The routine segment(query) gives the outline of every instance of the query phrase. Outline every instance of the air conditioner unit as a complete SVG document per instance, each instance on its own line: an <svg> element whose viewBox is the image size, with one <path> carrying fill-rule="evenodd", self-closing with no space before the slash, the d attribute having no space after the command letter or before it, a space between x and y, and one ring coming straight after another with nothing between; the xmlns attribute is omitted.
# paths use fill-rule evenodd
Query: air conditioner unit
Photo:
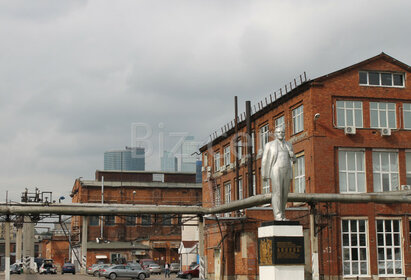
<svg viewBox="0 0 411 280"><path fill-rule="evenodd" d="M411 190L411 185L401 185L400 190Z"/></svg>
<svg viewBox="0 0 411 280"><path fill-rule="evenodd" d="M230 170L231 169L234 167L234 163L230 163L229 166Z"/></svg>
<svg viewBox="0 0 411 280"><path fill-rule="evenodd" d="M390 136L391 134L391 129L389 128L382 128L381 131L381 136Z"/></svg>
<svg viewBox="0 0 411 280"><path fill-rule="evenodd" d="M347 135L352 135L356 134L356 127L352 126L346 126L344 129L344 133Z"/></svg>
<svg viewBox="0 0 411 280"><path fill-rule="evenodd" d="M211 166L207 166L207 171L210 171L211 173Z"/></svg>
<svg viewBox="0 0 411 280"><path fill-rule="evenodd" d="M225 171L226 170L226 166L224 165L222 166L221 166L219 171Z"/></svg>
<svg viewBox="0 0 411 280"><path fill-rule="evenodd" d="M205 171L205 167L203 165L201 168L201 172L204 172Z"/></svg>

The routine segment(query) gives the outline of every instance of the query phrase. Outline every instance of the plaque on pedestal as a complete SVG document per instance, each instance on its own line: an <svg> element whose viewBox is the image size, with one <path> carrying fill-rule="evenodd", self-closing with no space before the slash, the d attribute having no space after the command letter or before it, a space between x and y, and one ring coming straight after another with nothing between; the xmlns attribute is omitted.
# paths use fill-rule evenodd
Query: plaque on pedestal
<svg viewBox="0 0 411 280"><path fill-rule="evenodd" d="M261 280L272 280L287 279L300 280L304 279L304 266L305 262L304 245L304 240L302 227L298 222L282 221L280 222L274 221L272 222L263 223L263 226L258 229L258 257L260 277Z"/></svg>

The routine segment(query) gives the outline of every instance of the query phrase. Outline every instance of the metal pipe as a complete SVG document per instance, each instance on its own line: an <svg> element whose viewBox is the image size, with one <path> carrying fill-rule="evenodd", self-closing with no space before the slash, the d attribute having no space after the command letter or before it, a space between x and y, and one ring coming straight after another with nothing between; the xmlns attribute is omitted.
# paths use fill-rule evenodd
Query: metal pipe
<svg viewBox="0 0 411 280"><path fill-rule="evenodd" d="M271 194L260 194L240 200L233 201L229 203L210 208L206 208L198 206L172 206L166 205L162 206L154 205L109 204L105 204L103 208L100 204L87 203L75 204L50 204L46 206L40 203L0 203L0 214L6 215L17 214L38 214L43 213L67 215L81 215L85 216L112 215L158 214L166 214L168 213L201 215L230 212L238 210L266 204L271 202ZM314 194L290 193L288 196L288 202L329 202L352 203L367 203L371 202L378 203L411 203L411 191L403 191L405 192L387 193L340 194Z"/></svg>

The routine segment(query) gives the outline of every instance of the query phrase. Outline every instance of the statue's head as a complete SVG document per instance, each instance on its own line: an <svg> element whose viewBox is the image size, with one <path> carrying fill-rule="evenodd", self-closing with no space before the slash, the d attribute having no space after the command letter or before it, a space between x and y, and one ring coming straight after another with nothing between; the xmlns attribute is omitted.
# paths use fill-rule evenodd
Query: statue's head
<svg viewBox="0 0 411 280"><path fill-rule="evenodd" d="M285 127L283 126L278 126L280 127L276 127L275 130L274 134L275 134L276 139L283 140L285 136Z"/></svg>

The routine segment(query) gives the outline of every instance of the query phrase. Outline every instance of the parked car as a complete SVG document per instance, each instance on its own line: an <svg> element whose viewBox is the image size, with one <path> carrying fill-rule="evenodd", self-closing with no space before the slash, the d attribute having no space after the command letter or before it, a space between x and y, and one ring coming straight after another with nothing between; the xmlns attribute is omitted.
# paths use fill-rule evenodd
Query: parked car
<svg viewBox="0 0 411 280"><path fill-rule="evenodd" d="M177 274L180 270L180 264L178 263L171 263L170 266L170 273L175 273Z"/></svg>
<svg viewBox="0 0 411 280"><path fill-rule="evenodd" d="M39 271L40 274L56 274L57 272L57 268L54 264L52 259L45 259L44 258L43 263L40 268Z"/></svg>
<svg viewBox="0 0 411 280"><path fill-rule="evenodd" d="M148 270L149 264L153 263L155 264L154 260L150 259L142 259L140 262L140 263L143 268L143 269Z"/></svg>
<svg viewBox="0 0 411 280"><path fill-rule="evenodd" d="M61 272L62 274L67 273L72 273L74 275L76 273L74 264L70 263L64 263L62 267L62 271Z"/></svg>
<svg viewBox="0 0 411 280"><path fill-rule="evenodd" d="M93 274L94 276L99 277L100 277L101 274L103 270L111 266L111 264L100 264L98 267L98 268L97 272Z"/></svg>
<svg viewBox="0 0 411 280"><path fill-rule="evenodd" d="M199 277L199 265L196 265L193 269L185 270L187 271L180 272L177 274L177 278L193 279L191 278L195 277Z"/></svg>
<svg viewBox="0 0 411 280"><path fill-rule="evenodd" d="M98 263L100 264L94 264L91 266L87 268L87 274L94 275L92 276L98 277L99 275L100 270L101 270L110 266L109 264L102 264Z"/></svg>
<svg viewBox="0 0 411 280"><path fill-rule="evenodd" d="M139 269L133 268L136 266L122 265L114 265L104 269L100 272L100 276L113 280L119 278L136 278L142 280L150 277L150 273L147 271L143 269Z"/></svg>
<svg viewBox="0 0 411 280"><path fill-rule="evenodd" d="M21 274L23 270L22 265L22 264L15 263L11 265L10 266L10 274Z"/></svg>
<svg viewBox="0 0 411 280"><path fill-rule="evenodd" d="M151 275L152 274L161 274L161 269L160 265L159 265L155 263L150 263L148 267L148 269Z"/></svg>

